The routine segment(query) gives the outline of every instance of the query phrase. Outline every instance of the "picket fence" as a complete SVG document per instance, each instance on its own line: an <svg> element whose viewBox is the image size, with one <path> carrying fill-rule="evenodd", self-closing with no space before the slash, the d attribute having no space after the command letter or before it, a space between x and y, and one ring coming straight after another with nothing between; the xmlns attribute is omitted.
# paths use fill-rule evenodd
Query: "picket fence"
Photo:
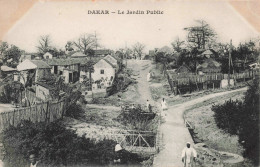
<svg viewBox="0 0 260 167"><path fill-rule="evenodd" d="M57 102L45 102L28 107L20 108L15 109L10 111L0 112L0 132L11 126L16 126L23 120L29 120L35 123L36 122L52 122L63 117L63 115L67 106L66 100L64 98L64 100Z"/></svg>

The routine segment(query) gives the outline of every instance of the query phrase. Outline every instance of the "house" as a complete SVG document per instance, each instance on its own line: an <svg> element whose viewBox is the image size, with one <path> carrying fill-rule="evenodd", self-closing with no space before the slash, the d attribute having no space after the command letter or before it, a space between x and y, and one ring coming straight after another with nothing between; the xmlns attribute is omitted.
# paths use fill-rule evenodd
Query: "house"
<svg viewBox="0 0 260 167"><path fill-rule="evenodd" d="M80 66L81 64L86 62L89 59L83 58L76 58L58 59L54 58L52 59L46 59L45 62L49 65L51 66L51 73L63 76L65 81L65 83L69 83L79 81L80 73Z"/></svg>
<svg viewBox="0 0 260 167"><path fill-rule="evenodd" d="M206 50L200 55L204 58L214 58L215 57L215 53L217 53L212 49L208 49Z"/></svg>
<svg viewBox="0 0 260 167"><path fill-rule="evenodd" d="M221 71L221 64L214 60L215 59L209 58L205 60L204 63L201 64L197 66L197 70L199 74L210 73L220 73Z"/></svg>
<svg viewBox="0 0 260 167"><path fill-rule="evenodd" d="M20 76L17 80L24 84L25 83L28 81L30 82L30 84L43 80L47 79L50 77L51 71L51 67L45 62L41 60L29 60L27 59L25 60L17 66L17 69L21 75Z"/></svg>
<svg viewBox="0 0 260 167"><path fill-rule="evenodd" d="M92 78L94 82L98 81L102 81L100 82L103 83L107 86L111 86L115 77L116 71L116 66L115 66L107 60L105 59L100 59L99 61L95 63L93 67L94 68L94 72L91 75ZM85 72L85 76L88 77L89 77L88 72Z"/></svg>
<svg viewBox="0 0 260 167"><path fill-rule="evenodd" d="M52 59L53 57L53 55L51 53L47 52L43 55L44 60L45 59Z"/></svg>
<svg viewBox="0 0 260 167"><path fill-rule="evenodd" d="M16 71L16 69L9 67L5 65L2 65L1 68L0 73L0 77L4 78L5 77L10 74L11 74Z"/></svg>

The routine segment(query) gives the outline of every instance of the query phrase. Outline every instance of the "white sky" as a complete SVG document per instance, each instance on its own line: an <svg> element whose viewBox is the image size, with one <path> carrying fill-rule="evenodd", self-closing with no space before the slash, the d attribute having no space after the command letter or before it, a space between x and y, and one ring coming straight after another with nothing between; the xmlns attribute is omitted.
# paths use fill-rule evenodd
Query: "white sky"
<svg viewBox="0 0 260 167"><path fill-rule="evenodd" d="M232 38L234 45L260 35L226 2L186 1L175 1L171 2L167 1L147 2L142 1L106 2L39 2L28 11L23 18L19 20L5 36L4 40L21 48L28 52L32 52L36 51L37 41L41 35L49 34L52 40L52 44L57 47L63 49L67 41L75 39L84 33L93 33L96 31L100 39L100 43L106 48L111 49L117 49L125 46L125 42L129 48L137 41L146 45L146 51L150 49L159 48L168 45L178 36L182 39L186 39L187 33L182 28L196 24L194 20L202 19L208 22L217 33L219 41L224 42L228 42ZM104 15L89 15L87 10L100 9L113 11L122 10L164 10L164 15L120 15L116 14Z"/></svg>

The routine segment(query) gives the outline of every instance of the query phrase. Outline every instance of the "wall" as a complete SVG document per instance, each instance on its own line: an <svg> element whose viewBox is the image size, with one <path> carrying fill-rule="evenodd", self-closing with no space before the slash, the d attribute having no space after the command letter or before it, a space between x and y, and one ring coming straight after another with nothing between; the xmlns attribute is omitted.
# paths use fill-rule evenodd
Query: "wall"
<svg viewBox="0 0 260 167"><path fill-rule="evenodd" d="M50 91L44 87L40 85L36 85L36 97L40 98L40 99L45 101L46 100L50 98Z"/></svg>
<svg viewBox="0 0 260 167"><path fill-rule="evenodd" d="M115 69L109 64L104 60L100 60L99 62L94 65L94 73L92 73L92 77L94 81L99 80L103 77L105 80L106 76L109 80L110 79L112 75L114 79L115 77ZM100 74L100 72L103 68L104 72L104 74Z"/></svg>

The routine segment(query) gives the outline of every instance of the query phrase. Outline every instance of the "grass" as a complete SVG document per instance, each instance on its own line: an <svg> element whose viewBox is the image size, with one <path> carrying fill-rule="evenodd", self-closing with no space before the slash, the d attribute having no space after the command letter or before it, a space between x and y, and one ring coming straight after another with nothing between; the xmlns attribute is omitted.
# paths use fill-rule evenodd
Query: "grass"
<svg viewBox="0 0 260 167"><path fill-rule="evenodd" d="M214 104L222 104L227 100L231 99L236 100L234 99L243 100L241 99L245 97L244 96L243 92L239 91L240 92L234 92L224 96L218 98L214 98L195 105L190 109L185 111L185 112L184 116L186 120L190 122L195 128L194 132L198 134L195 135L204 142L208 147L219 151L223 151L237 154L242 155L244 148L239 144L237 135L231 135L218 128L216 124L213 116L214 114L212 110L211 111L211 106ZM245 161L239 164L234 164L224 165L227 166L234 167L238 165L245 166L249 166L251 165L250 161L246 160Z"/></svg>

